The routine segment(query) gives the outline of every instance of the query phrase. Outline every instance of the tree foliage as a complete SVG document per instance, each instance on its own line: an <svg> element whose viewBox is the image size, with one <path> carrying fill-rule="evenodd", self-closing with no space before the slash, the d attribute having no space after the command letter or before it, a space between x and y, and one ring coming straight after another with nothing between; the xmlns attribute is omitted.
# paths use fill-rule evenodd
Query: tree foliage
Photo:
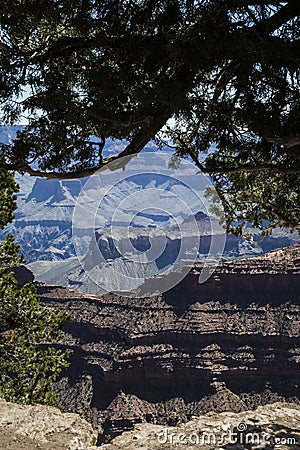
<svg viewBox="0 0 300 450"><path fill-rule="evenodd" d="M176 156L192 158L199 169L211 175L225 207L228 228L237 223L236 231L247 220L263 228L263 219L269 220L271 226L289 226L295 229L300 226L300 202L299 57L300 53L299 0L163 0L158 2L151 0L100 1L92 0L12 0L1 5L1 78L0 93L4 120L8 123L15 123L26 114L30 123L19 135L13 146L2 146L1 168L14 169L48 177L69 178L89 175L114 160L117 168L120 157L138 152L154 137L161 143L165 140L174 147ZM102 154L107 137L126 140L128 144L118 156L105 159ZM29 165L34 161L38 166L38 170ZM160 132L167 123L168 131Z"/></svg>
<svg viewBox="0 0 300 450"><path fill-rule="evenodd" d="M16 201L17 197L16 197L15 193L18 193L19 187L15 181L12 173L0 169L0 229L3 229L8 223L12 221L14 217L13 213L16 208Z"/></svg>
<svg viewBox="0 0 300 450"><path fill-rule="evenodd" d="M18 288L18 283L11 269L19 265L22 259L18 254L20 247L16 244L12 235L8 235L0 244L0 396L10 401L16 401L24 403L35 403L54 404L55 396L52 385L57 376L67 364L67 353L49 346L49 343L57 342L61 336L61 328L69 317L66 313L58 314L53 310L40 305L35 286L31 283L25 284L22 288ZM6 201L1 201L0 210L1 229L13 218L13 212L16 207L14 193L16 186L11 173L1 174L0 190Z"/></svg>

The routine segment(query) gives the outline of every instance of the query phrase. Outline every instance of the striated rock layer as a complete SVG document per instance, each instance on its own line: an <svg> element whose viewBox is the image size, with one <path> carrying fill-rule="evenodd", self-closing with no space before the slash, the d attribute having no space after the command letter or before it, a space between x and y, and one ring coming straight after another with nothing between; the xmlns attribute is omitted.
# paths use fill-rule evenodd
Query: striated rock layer
<svg viewBox="0 0 300 450"><path fill-rule="evenodd" d="M196 265L179 285L162 295L143 298L128 298L109 293L100 297L76 293L60 287L38 284L38 291L44 304L72 312L73 321L67 325L63 346L72 350L71 365L65 372L57 387L60 405L66 410L80 413L96 427L102 427L105 434L114 435L143 421L173 425L197 415L210 411L242 411L273 401L287 399L298 401L300 381L299 369L300 357L299 317L300 303L300 244L262 256L221 264L212 276L203 286L197 282L201 268Z"/></svg>

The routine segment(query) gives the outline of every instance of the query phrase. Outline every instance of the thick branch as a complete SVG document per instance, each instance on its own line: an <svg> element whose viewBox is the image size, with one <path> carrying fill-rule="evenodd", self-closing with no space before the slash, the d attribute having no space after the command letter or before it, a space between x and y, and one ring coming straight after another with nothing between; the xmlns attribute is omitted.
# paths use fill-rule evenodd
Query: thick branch
<svg viewBox="0 0 300 450"><path fill-rule="evenodd" d="M259 23L253 26L249 31L264 35L271 33L280 28L283 24L292 19L300 14L300 4L299 0L290 0L287 5L283 6L280 10L270 17L266 19L262 19Z"/></svg>
<svg viewBox="0 0 300 450"><path fill-rule="evenodd" d="M285 168L281 166L280 167L273 164L251 165L245 165L247 164L231 168L222 167L218 168L207 168L203 165L201 170L208 174L230 174L242 172L258 172L265 171L277 173L281 173L287 175L300 174L300 168Z"/></svg>
<svg viewBox="0 0 300 450"><path fill-rule="evenodd" d="M146 132L142 131L136 134L136 135L123 151L116 156L102 159L97 166L79 171L63 172L48 172L32 168L28 163L24 162L19 164L5 163L0 163L0 170L25 172L32 176L41 177L49 179L59 179L63 180L88 177L94 174L99 170L106 167L110 170L116 170L120 168L124 168L131 158L137 155L165 124L170 116L170 112L166 111L166 112L153 121L151 131Z"/></svg>
<svg viewBox="0 0 300 450"><path fill-rule="evenodd" d="M259 164L255 165L251 164L240 165L235 167L222 167L216 168L218 167L211 168L206 166L198 160L198 158L193 152L189 152L189 154L193 160L196 166L204 173L209 175L218 174L231 174L243 172L261 172L265 171L284 174L285 175L291 175L300 174L300 167L296 168L291 168L280 166L273 164Z"/></svg>
<svg viewBox="0 0 300 450"><path fill-rule="evenodd" d="M69 179L82 178L93 175L98 170L109 162L104 161L99 165L88 169L84 169L80 171L66 172L48 172L32 168L29 164L24 163L20 164L0 163L0 170L11 171L15 171L23 173L27 173L32 176L40 177L50 179Z"/></svg>
<svg viewBox="0 0 300 450"><path fill-rule="evenodd" d="M300 134L296 134L298 135L291 136L287 136L279 138L269 138L268 141L273 142L277 144L282 145L288 149L295 147L300 145Z"/></svg>
<svg viewBox="0 0 300 450"><path fill-rule="evenodd" d="M279 167L275 165L271 164L264 164L262 165L243 165L233 168L216 168L212 169L204 167L204 171L209 174L230 174L242 172L256 172L267 171L277 173L281 173L287 175L300 174L300 168L287 168Z"/></svg>

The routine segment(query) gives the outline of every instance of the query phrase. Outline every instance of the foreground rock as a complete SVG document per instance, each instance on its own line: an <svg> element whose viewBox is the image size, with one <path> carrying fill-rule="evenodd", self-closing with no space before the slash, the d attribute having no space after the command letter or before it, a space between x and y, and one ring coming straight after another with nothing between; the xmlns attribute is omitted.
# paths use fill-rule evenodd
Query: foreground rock
<svg viewBox="0 0 300 450"><path fill-rule="evenodd" d="M246 450L258 448L263 449L277 448L283 450L300 450L300 406L295 404L288 404L278 402L259 407L254 411L246 411L239 413L228 412L216 413L211 412L174 427L168 427L145 423L136 425L132 431L123 433L108 443L104 443L101 448L105 450L152 450L182 448L189 450L194 448L209 449L220 448ZM95 444L96 438L90 425L76 414L62 413L56 408L39 405L32 406L9 403L0 398L0 449L11 450L32 450L36 449L47 450L96 450ZM106 440L111 439L107 435Z"/></svg>
<svg viewBox="0 0 300 450"><path fill-rule="evenodd" d="M92 447L96 440L91 425L77 415L72 413L62 413L57 408L39 405L32 406L9 403L0 398L0 449L11 450L32 450L36 449L45 450L91 450L96 447Z"/></svg>
<svg viewBox="0 0 300 450"><path fill-rule="evenodd" d="M163 427L158 425L146 424L136 425L133 431L126 432L116 438L109 444L102 446L106 450L138 450L183 449L189 450L198 449L219 448L224 446L228 449L250 449L255 448L266 449L277 448L282 450L286 449L293 450L300 449L300 406L294 404L277 403L260 407L256 410L237 413L226 412L217 414L209 413L176 427Z"/></svg>

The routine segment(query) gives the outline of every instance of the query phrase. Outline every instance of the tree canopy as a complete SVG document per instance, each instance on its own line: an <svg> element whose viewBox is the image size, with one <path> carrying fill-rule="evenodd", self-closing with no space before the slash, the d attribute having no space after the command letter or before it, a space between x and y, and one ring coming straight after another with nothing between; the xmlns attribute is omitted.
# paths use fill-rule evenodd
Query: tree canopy
<svg viewBox="0 0 300 450"><path fill-rule="evenodd" d="M70 178L88 176L114 160L115 168L122 164L121 157L141 151L148 141L155 138L158 143L173 146L176 157L191 157L200 170L211 175L225 210L228 228L240 232L246 220L263 229L267 219L270 229L277 226L300 227L300 194L299 65L300 53L299 0L160 0L113 0L11 0L0 5L1 17L1 69L0 92L3 123L20 123L25 116L29 123L19 134L13 145L1 145L0 169L15 170L49 178ZM118 156L103 158L103 150L106 138L123 139L128 143Z"/></svg>

